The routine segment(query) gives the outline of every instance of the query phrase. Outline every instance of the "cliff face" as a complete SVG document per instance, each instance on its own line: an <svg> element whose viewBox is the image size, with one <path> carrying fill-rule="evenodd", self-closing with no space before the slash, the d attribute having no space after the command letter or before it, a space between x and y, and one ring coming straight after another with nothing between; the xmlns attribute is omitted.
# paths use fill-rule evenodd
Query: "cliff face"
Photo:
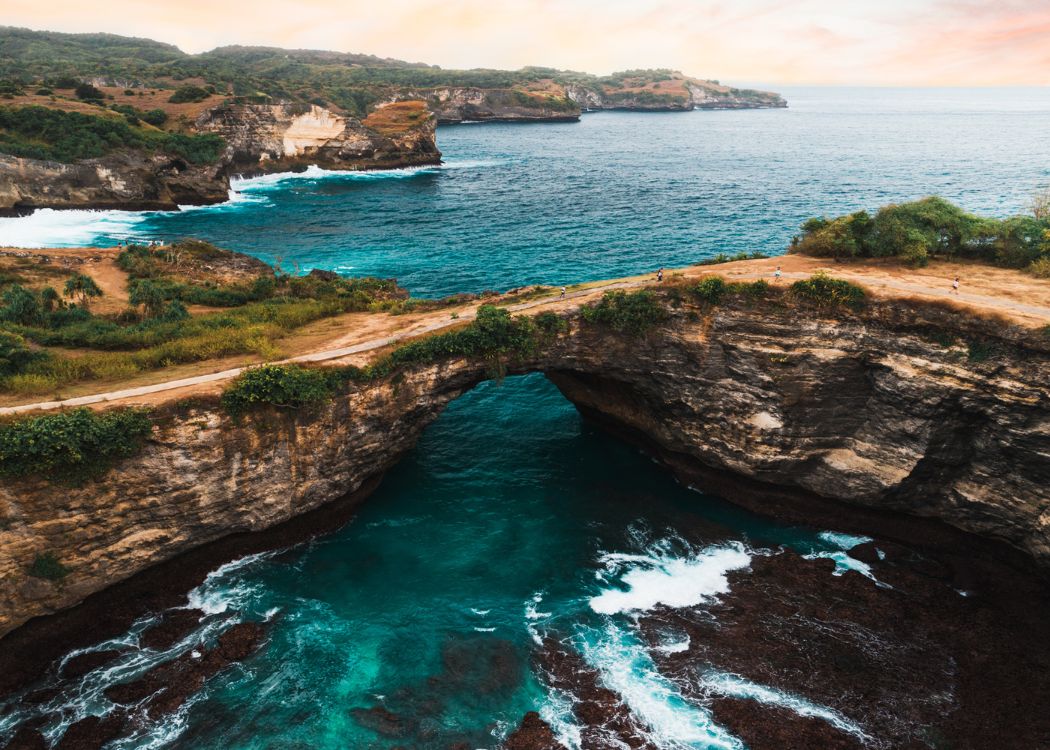
<svg viewBox="0 0 1050 750"><path fill-rule="evenodd" d="M571 84L565 85L565 95L585 110L672 111L687 111L697 109L752 109L787 108L787 102L781 95L772 92L728 87L715 82L686 77L679 73L674 73L659 81L626 80L617 84L599 84L593 85Z"/></svg>
<svg viewBox="0 0 1050 750"><path fill-rule="evenodd" d="M535 360L514 364L512 371L543 371L583 413L625 433L643 435L653 452L688 482L723 476L863 509L927 517L1012 545L1050 571L1050 360L1045 353L1007 349L988 362L974 363L959 348L930 343L913 321L905 327L886 315L802 321L789 312L720 308L709 316L677 312L667 324L643 338L627 338L573 322L572 329ZM487 365L459 360L408 371L387 382L355 387L349 394L312 411L264 411L236 424L209 402L161 417L149 446L95 483L72 489L38 481L5 482L0 489L0 632L8 631L30 618L61 609L144 568L231 533L270 527L357 489L394 464L449 401L487 377ZM51 551L72 572L58 585L26 574L35 556Z"/></svg>
<svg viewBox="0 0 1050 750"><path fill-rule="evenodd" d="M0 154L0 215L28 213L37 208L85 208L139 210L175 210L180 205L203 205L227 201L229 194L229 175L298 170L314 164L333 170L383 169L441 163L435 139L435 121L422 102L406 102L377 109L364 121L338 115L321 107L294 105L230 105L205 111L196 122L197 131L222 134L228 145L218 164L194 165L174 157L138 151L118 151L101 158L67 164L12 157Z"/></svg>
<svg viewBox="0 0 1050 750"><path fill-rule="evenodd" d="M197 131L222 135L228 145L222 159L230 171L245 173L285 171L315 164L324 168L348 170L379 169L440 163L440 155L435 142L435 121L422 102L403 102L378 108L365 122L352 117L339 115L317 105L230 105L206 111L196 121Z"/></svg>
<svg viewBox="0 0 1050 750"><path fill-rule="evenodd" d="M397 96L398 101L406 97L423 99L440 124L489 121L514 122L543 121L547 122L576 121L580 115L580 108L564 96L537 95L513 89L491 89L472 87L441 87L443 88L408 91Z"/></svg>
<svg viewBox="0 0 1050 750"><path fill-rule="evenodd" d="M202 205L227 201L229 185L220 165L193 165L174 157L131 151L119 151L100 158L69 164L14 157L0 154L0 216L28 213L37 208L85 208L145 210L169 210L181 205Z"/></svg>

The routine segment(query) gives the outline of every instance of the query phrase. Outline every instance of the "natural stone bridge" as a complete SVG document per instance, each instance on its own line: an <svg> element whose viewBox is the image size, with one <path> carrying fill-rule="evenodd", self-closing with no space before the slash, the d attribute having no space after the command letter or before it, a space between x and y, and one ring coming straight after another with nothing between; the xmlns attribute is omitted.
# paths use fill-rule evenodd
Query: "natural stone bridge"
<svg viewBox="0 0 1050 750"><path fill-rule="evenodd" d="M1047 570L1050 562L1050 360L1045 351L1020 348L1015 341L999 340L1000 353L989 362L971 362L962 347L933 344L929 330L947 330L959 339L986 338L1003 327L931 307L923 311L878 302L860 314L799 318L797 310L726 305L706 312L683 308L645 337L624 336L571 319L570 330L533 359L509 364L509 373L544 372L586 416L641 444L681 477L750 507L799 521L822 522L843 530L872 531L939 544L967 532L1008 544ZM162 406L153 436L141 454L123 462L99 481L73 489L38 480L3 483L0 501L9 525L0 532L0 633L9 631L32 618L72 606L91 594L149 568L229 535L271 528L353 493L356 501L415 444L422 430L454 399L491 375L491 363L457 360L402 371L383 381L361 385L317 408L294 411L271 408L234 422L212 397ZM58 585L25 574L36 554L52 551L72 572ZM902 522L901 514L938 520L917 527Z"/></svg>

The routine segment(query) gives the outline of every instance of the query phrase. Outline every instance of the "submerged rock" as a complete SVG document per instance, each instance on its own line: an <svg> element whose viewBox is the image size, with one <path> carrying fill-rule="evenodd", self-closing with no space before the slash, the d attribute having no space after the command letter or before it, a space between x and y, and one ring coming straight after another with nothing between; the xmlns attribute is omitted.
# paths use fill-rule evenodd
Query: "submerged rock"
<svg viewBox="0 0 1050 750"><path fill-rule="evenodd" d="M75 679L83 676L94 670L111 662L118 658L125 652L118 650L104 650L89 652L72 657L65 662L61 671L62 678Z"/></svg>
<svg viewBox="0 0 1050 750"><path fill-rule="evenodd" d="M198 627L205 612L198 609L178 609L167 612L160 623L148 629L141 634L139 641L141 647L157 650L165 650L181 640Z"/></svg>
<svg viewBox="0 0 1050 750"><path fill-rule="evenodd" d="M503 745L503 750L566 750L564 746L557 740L550 726L534 711L526 713L520 725L508 736Z"/></svg>

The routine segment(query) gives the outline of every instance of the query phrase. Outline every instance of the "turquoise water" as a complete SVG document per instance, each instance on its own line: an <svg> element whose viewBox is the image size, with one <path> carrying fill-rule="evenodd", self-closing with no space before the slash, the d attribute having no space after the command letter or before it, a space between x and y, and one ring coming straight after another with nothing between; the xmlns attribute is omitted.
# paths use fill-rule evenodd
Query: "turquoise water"
<svg viewBox="0 0 1050 750"><path fill-rule="evenodd" d="M117 212L41 212L28 218L0 221L0 244L38 245L113 244L118 236L170 240L193 235L303 271L316 267L358 275L395 276L418 296L509 288L528 283L569 283L686 264L722 252L782 252L802 221L811 216L867 208L937 193L976 211L1002 215L1020 211L1036 188L1050 183L1050 88L992 90L788 89L789 110L644 114L613 112L588 114L579 123L453 126L438 128L438 142L447 162L443 167L368 174L326 174L316 170L293 178L274 176L239 183L232 204L182 212L140 215Z"/></svg>
<svg viewBox="0 0 1050 750"><path fill-rule="evenodd" d="M838 558L842 567L865 568L841 551L859 540L781 526L676 484L671 477L634 449L583 424L575 410L541 374L485 383L452 404L349 525L335 534L289 550L247 558L221 568L189 596L189 603L210 613L193 639L207 638L239 619L270 621L266 650L212 682L178 713L118 747L241 748L449 747L458 742L489 748L529 710L541 710L572 745L573 726L558 695L549 693L533 672L529 652L544 633L570 638L609 683L618 687L636 715L651 723L652 737L666 748L738 748L741 743L712 722L705 709L690 705L656 672L639 640L634 617L662 604L682 606L706 602L726 589L725 574L785 543L805 553ZM100 690L171 656L134 650L118 664L92 673L85 682L44 708L56 737L73 720L110 709ZM408 731L399 739L377 734L354 710L381 706L404 717ZM0 720L0 732L26 717L21 713ZM146 619L118 643L133 644ZM682 635L667 633L669 649Z"/></svg>
<svg viewBox="0 0 1050 750"><path fill-rule="evenodd" d="M845 553L859 539L767 522L724 501L684 488L631 448L590 428L542 375L485 384L451 405L346 528L309 544L228 564L190 595L190 603L210 613L195 637L209 638L236 619L268 620L269 642L262 653L212 682L175 716L148 727L120 748L289 748L490 747L530 709L540 709L571 747L575 731L563 697L547 689L534 672L530 654L544 633L567 638L644 722L660 748L740 748L740 741L715 724L702 706L690 704L656 671L639 640L636 617L656 607L701 604L725 591L727 573L784 544L870 576L871 570ZM785 111L587 115L580 124L460 126L438 130L445 166L386 174L273 176L239 183L232 203L178 213L44 212L0 223L0 245L110 244L115 237L170 239L192 234L305 271L314 267L395 277L418 294L433 295L542 282L573 282L686 263L721 252L781 251L803 218L939 193L973 210L1002 214L1020 211L1034 189L1050 181L1050 92L787 90L792 107ZM47 715L52 738L77 719L112 709L101 690L173 655L132 650L124 661L96 672L48 704L0 714L0 734L33 715ZM830 709L716 671L710 689L783 706L860 735L862 730ZM384 736L364 711L380 705L402 717L401 737ZM667 633L666 650L680 648L682 634ZM133 645L146 620L118 641Z"/></svg>

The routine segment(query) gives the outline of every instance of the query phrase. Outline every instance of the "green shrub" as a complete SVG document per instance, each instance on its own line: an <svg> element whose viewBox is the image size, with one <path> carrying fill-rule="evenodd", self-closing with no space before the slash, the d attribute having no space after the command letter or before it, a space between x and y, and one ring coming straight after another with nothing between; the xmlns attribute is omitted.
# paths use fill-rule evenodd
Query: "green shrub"
<svg viewBox="0 0 1050 750"><path fill-rule="evenodd" d="M124 409L101 412L81 408L70 411L29 418L0 424L0 476L21 477L32 475L77 482L103 474L115 461L135 455L140 449L153 428L147 411L140 409Z"/></svg>
<svg viewBox="0 0 1050 750"><path fill-rule="evenodd" d="M21 336L0 330L0 376L10 375L21 372L32 363L46 357L46 353L32 350L25 345L25 341Z"/></svg>
<svg viewBox="0 0 1050 750"><path fill-rule="evenodd" d="M607 327L619 332L627 333L631 335L641 335L665 319L667 314L653 293L646 290L629 293L619 290L605 293L599 302L586 305L581 310L582 319L587 323Z"/></svg>
<svg viewBox="0 0 1050 750"><path fill-rule="evenodd" d="M790 293L799 299L820 306L830 307L835 306L843 306L853 308L860 307L864 303L866 295L864 289L847 281L834 278L823 272L819 272L808 279L796 281L790 287Z"/></svg>
<svg viewBox="0 0 1050 750"><path fill-rule="evenodd" d="M61 563L54 553L46 552L36 556L28 571L29 575L35 577L51 581L59 581L66 577L71 571Z"/></svg>
<svg viewBox="0 0 1050 750"><path fill-rule="evenodd" d="M172 103L189 103L202 101L208 98L211 94L208 90L201 87L190 85L185 85L177 88L168 101Z"/></svg>
<svg viewBox="0 0 1050 750"><path fill-rule="evenodd" d="M166 112L161 109L152 109L141 114L140 116L143 121L151 125L158 127L166 123L169 118Z"/></svg>
<svg viewBox="0 0 1050 750"><path fill-rule="evenodd" d="M298 408L320 403L330 398L333 392L329 375L323 370L305 368L296 364L266 365L249 369L240 374L223 393L221 403L230 414L239 415L255 407L266 405L288 408Z"/></svg>
<svg viewBox="0 0 1050 750"><path fill-rule="evenodd" d="M0 152L28 158L72 162L83 159L102 157L114 150L124 148L163 152L181 157L192 163L209 163L218 160L224 147L222 138L214 134L185 135L135 127L125 120L35 106L20 107L0 107Z"/></svg>
<svg viewBox="0 0 1050 750"><path fill-rule="evenodd" d="M806 221L799 236L792 243L797 252L822 257L895 257L916 266L925 266L932 257L967 257L1010 268L1025 268L1045 257L1050 257L1050 217L1037 215L1012 217L1002 220L972 215L937 196L881 208L874 217L863 211L832 219L818 218Z"/></svg>
<svg viewBox="0 0 1050 750"><path fill-rule="evenodd" d="M690 291L702 301L712 305L716 305L721 302L728 290L730 285L721 277L717 276L708 276L701 279Z"/></svg>
<svg viewBox="0 0 1050 750"><path fill-rule="evenodd" d="M74 94L78 99L87 100L100 100L104 99L105 95L102 91L88 83L84 82L77 85L74 90Z"/></svg>

